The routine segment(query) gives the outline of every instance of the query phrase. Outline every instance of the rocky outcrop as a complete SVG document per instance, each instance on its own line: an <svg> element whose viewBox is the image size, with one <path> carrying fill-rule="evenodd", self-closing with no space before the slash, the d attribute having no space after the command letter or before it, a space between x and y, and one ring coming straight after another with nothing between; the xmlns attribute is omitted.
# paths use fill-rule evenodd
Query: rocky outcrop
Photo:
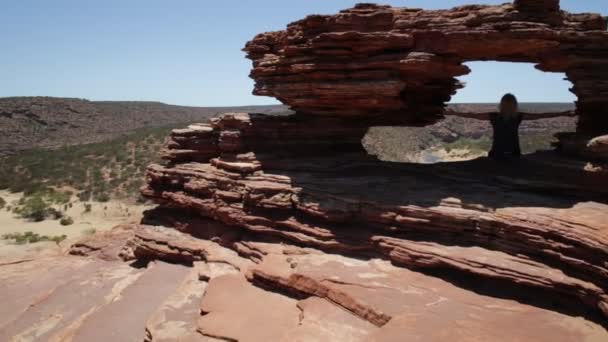
<svg viewBox="0 0 608 342"><path fill-rule="evenodd" d="M558 133L559 141L556 146L564 153L574 156L582 157L589 160L606 163L608 160L608 135L599 136L595 137L587 135L568 133Z"/></svg>
<svg viewBox="0 0 608 342"><path fill-rule="evenodd" d="M535 302L529 305L514 300L497 298L480 289L476 293L465 289L459 284L397 266L386 260L353 258L289 244L257 241L255 235L244 231L229 244L219 231L210 240L195 238L191 235L202 228L217 225L216 221L190 217L182 212L173 218L183 232L164 227L139 225L121 227L103 236L109 241L113 235L124 244L124 231L132 232L127 247L134 250L145 249L148 257L155 255L162 260L167 254L166 245L170 239L173 250L185 251L195 249L205 256L188 267L158 262L132 267L112 261L101 261L96 258L65 257L32 261L25 266L10 265L3 268L2 296L23 299L18 301L11 300L0 323L0 336L7 337L78 341L102 340L117 336L150 341L197 340L275 341L386 341L421 338L430 341L443 341L448 334L464 341L493 340L504 341L552 338L557 341L603 341L608 336L603 327L587 318L573 317L574 312L556 312L555 303ZM42 264L52 266L52 271L41 275L34 271ZM257 253L237 253L237 245L246 246ZM540 293L521 291L520 295L536 298ZM190 260L190 252L184 254L184 262ZM78 300L83 295L88 296L86 301ZM531 266L524 264L524 273ZM498 285L487 283L489 289ZM70 303L68 311L62 306ZM47 315L61 311L61 315Z"/></svg>
<svg viewBox="0 0 608 342"><path fill-rule="evenodd" d="M608 209L606 188L597 185L606 183L607 173L585 170L585 163L565 159L550 152L536 154L515 162L502 164L483 159L459 163L420 165L381 162L360 152L361 144L352 137L363 133L360 121L341 119L341 125L330 126L331 120L232 113L202 124L174 131L167 144L168 165L151 165L148 170L148 184L141 192L161 205L162 214L157 216L174 217L170 224L193 235L205 235L207 224L188 224L195 217L205 217L232 227L238 227L248 238L233 232L230 240L223 239L223 245L238 251L237 241L278 239L284 243L315 248L334 253L387 259L396 265L435 275L471 287L488 282L495 286L492 296L515 295L522 292L543 293L542 298L557 304L564 311L585 307L585 315L608 315L608 268L605 263L608 244ZM291 276L280 278L253 271L249 281L284 290L298 297L315 295L333 301L325 287ZM356 303L339 304L375 325L382 326L392 319L378 312L359 312ZM189 147L205 140L203 154ZM265 260L261 253L251 254L250 250L242 255L256 255L256 261Z"/></svg>
<svg viewBox="0 0 608 342"><path fill-rule="evenodd" d="M50 294L40 287L3 311L7 316L0 323L0 337L90 340L111 338L111 330L131 339L143 336L147 341L179 340L228 341L383 341L406 340L511 341L515 340L600 341L608 340L608 187L608 174L604 167L605 137L595 137L607 129L605 117L590 109L606 102L602 68L606 46L605 22L597 15L574 15L560 11L558 1L520 1L499 6L466 6L444 11L428 11L362 4L333 16L312 16L292 24L284 31L259 35L245 48L253 62L257 94L275 96L297 111L291 116L276 116L248 113L228 113L203 123L172 131L163 152L164 164L149 165L142 194L159 205L146 213L141 224L123 226L78 243L70 249L72 263L59 262L60 277L44 274L41 281L55 289ZM472 161L426 165L381 161L367 154L361 142L370 126L426 125L441 119L446 101L459 85L454 77L468 72L464 61L486 59L534 62L544 71L564 71L575 84L579 130L560 142L561 155L549 150L504 163L481 158ZM17 297L22 290L17 279L35 279L33 274L21 275L15 263L0 264L4 271L0 294ZM94 306L80 301L60 316L51 315L60 303L74 303L86 295ZM65 279L65 274L87 262L90 271ZM127 309L128 319L116 319Z"/></svg>
<svg viewBox="0 0 608 342"><path fill-rule="evenodd" d="M576 112L579 118L576 140L607 132L607 121L594 107L607 101L601 69L608 40L605 23L599 15L575 15L560 11L558 1L520 1L499 6L465 6L440 12L362 4L333 16L311 16L289 25L285 31L260 34L244 48L254 63L255 94L274 96L296 111L293 115L280 117L249 113L230 113L171 133L163 154L166 164L149 166L142 194L160 205L148 213L128 245L141 260L159 259L185 263L202 262L227 258L210 257L209 250L229 249L248 262L226 261L236 272L215 277L209 273L201 278L210 283L202 301L202 316L196 328L204 336L229 340L325 340L387 340L404 339L445 340L447 336L461 340L603 339L608 311L608 194L608 175L601 164L588 164L591 155L574 152L575 160L548 150L504 163L481 158L473 161L427 165L383 162L367 154L360 142L371 126L427 125L443 118L445 103L460 85L454 77L469 72L463 62L480 59L532 62L541 70L566 72L579 99ZM580 318L594 331L557 328L546 313ZM603 154L603 137L581 143L595 156ZM253 308L262 301L268 310ZM277 322L270 327L262 327L266 321ZM567 153L564 138L559 149ZM441 333L432 327L447 326Z"/></svg>
<svg viewBox="0 0 608 342"><path fill-rule="evenodd" d="M135 259L132 250L125 248L125 241L129 240L133 235L133 228L130 224L125 224L114 227L110 232L101 232L94 235L89 238L79 241L71 245L68 251L70 255L94 257L106 261L131 260Z"/></svg>
<svg viewBox="0 0 608 342"><path fill-rule="evenodd" d="M559 312L554 303L530 301L543 296L536 292L519 292L518 301L486 295L498 285L487 282L487 288L469 291L459 284L394 265L389 260L356 258L294 246L289 243L261 242L244 230L228 239L226 233L233 229L224 225L224 233L210 229L203 232L211 240L192 237L198 229L222 226L215 221L175 212L172 218L166 208L162 216L173 221L180 229L141 225L124 225L81 241L76 246L101 246L100 240L107 242L96 253L76 256L35 256L19 264L0 262L0 298L5 304L0 309L0 336L2 340L103 341L108 339L158 341L383 341L419 339L427 341L444 341L447 335L460 341L497 340L605 341L608 335L602 324L579 312ZM168 245L174 251L184 251L182 262L190 266L155 261L125 264L107 257L119 244L132 251L145 250L145 257L178 261L176 253L167 253ZM194 249L201 259L190 263ZM525 273L535 266L523 265Z"/></svg>
<svg viewBox="0 0 608 342"><path fill-rule="evenodd" d="M490 60L534 63L539 70L565 73L574 86L572 90L578 98L579 132L595 135L608 133L608 118L605 114L608 96L608 75L605 71L608 47L608 35L605 18L595 14L572 14L559 10L559 1L518 0L513 4L494 6L469 5L447 10L428 10L361 4L334 15L312 15L288 25L287 30L260 34L247 44L244 50L253 62L251 77L256 81L254 94L276 97L299 113L308 115L374 117L398 117L407 125L428 125L442 118L445 104L461 85L455 77L471 72L463 63L478 60Z"/></svg>

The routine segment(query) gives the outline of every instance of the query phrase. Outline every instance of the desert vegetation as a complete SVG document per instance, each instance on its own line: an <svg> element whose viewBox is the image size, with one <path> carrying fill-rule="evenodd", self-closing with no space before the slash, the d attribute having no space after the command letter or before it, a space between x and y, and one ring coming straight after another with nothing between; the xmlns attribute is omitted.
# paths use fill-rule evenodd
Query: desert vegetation
<svg viewBox="0 0 608 342"><path fill-rule="evenodd" d="M284 112L287 108L278 105L266 106L228 107L191 107L170 105L158 102L118 101L90 101L85 99L46 97L0 97L0 156L29 150L33 148L55 148L67 145L80 145L111 140L143 128L160 127L187 122L202 122L219 113L239 111L248 112L277 113Z"/></svg>
<svg viewBox="0 0 608 342"><path fill-rule="evenodd" d="M74 222L74 221L71 217L67 216L62 218L61 217L60 224L63 226L68 226L73 224Z"/></svg>
<svg viewBox="0 0 608 342"><path fill-rule="evenodd" d="M180 127L184 124L155 128L145 128L106 142L72 146L67 146L55 149L35 149L8 156L0 157L0 190L7 190L12 193L21 193L21 199L8 202L0 198L0 209L5 208L21 219L33 222L38 222L50 219L59 221L62 226L74 225L74 218L66 216L66 212L78 202L82 202L83 213L90 213L94 202L104 203L115 199L130 203L141 201L139 197L139 188L144 180L144 173L148 164L160 161L159 152L168 133L173 127ZM39 237L20 237L19 241L37 240Z"/></svg>
<svg viewBox="0 0 608 342"><path fill-rule="evenodd" d="M54 236L42 235L29 231L22 233L13 233L2 235L0 239L7 240L13 243L20 245L30 243L34 243L48 241L52 241L58 244L67 238L67 235L58 235Z"/></svg>
<svg viewBox="0 0 608 342"><path fill-rule="evenodd" d="M485 154L490 150L492 141L492 133L490 124L486 121L454 117L449 117L434 125L422 128L416 127L372 127L362 142L369 154L378 156L381 160L401 162L415 162L420 161L420 154L424 152L442 150L449 152L455 150L466 153L469 157L474 158ZM520 142L523 154L528 154L538 151L551 149L555 133L574 130L575 122L573 118L554 118L523 122L520 131ZM486 107L471 107L456 108L460 110L472 111ZM535 107L525 107L532 113ZM554 108L548 105L549 110Z"/></svg>
<svg viewBox="0 0 608 342"><path fill-rule="evenodd" d="M165 137L173 126L158 128L146 128L113 140L98 143L64 147L52 150L36 149L1 158L0 167L0 189L7 189L12 193L23 192L26 198L22 204L26 214L43 211L45 204L67 204L74 193L81 202L95 201L106 202L113 198L134 199L138 197L138 190L142 183L145 169L148 164L159 161L159 152Z"/></svg>

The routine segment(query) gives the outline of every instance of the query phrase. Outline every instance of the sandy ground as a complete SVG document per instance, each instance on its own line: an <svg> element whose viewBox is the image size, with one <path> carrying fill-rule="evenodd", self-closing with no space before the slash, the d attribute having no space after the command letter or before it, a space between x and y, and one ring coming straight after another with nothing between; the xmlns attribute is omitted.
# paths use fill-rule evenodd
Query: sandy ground
<svg viewBox="0 0 608 342"><path fill-rule="evenodd" d="M58 220L47 220L40 222L31 222L20 218L5 208L0 210L0 236L5 234L30 231L41 235L54 236L66 235L69 237L61 245L66 245L77 240L87 234L91 234L93 230L98 231L108 230L121 223L136 223L141 219L143 211L153 207L149 205L136 205L114 200L106 203L91 202L91 212L86 213L84 204L74 196L71 201L73 207L64 212L63 206L57 208L73 219L75 224L63 227ZM16 245L4 240L0 240L0 256L28 251L41 251L56 247L54 242L44 242L25 245ZM0 196L7 202L6 206L10 206L22 197L21 193L11 193L7 191L0 191Z"/></svg>

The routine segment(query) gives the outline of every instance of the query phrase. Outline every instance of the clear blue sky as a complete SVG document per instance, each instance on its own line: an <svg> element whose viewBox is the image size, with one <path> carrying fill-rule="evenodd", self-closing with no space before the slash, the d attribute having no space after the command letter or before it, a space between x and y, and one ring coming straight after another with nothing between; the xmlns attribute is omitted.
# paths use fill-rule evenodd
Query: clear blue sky
<svg viewBox="0 0 608 342"><path fill-rule="evenodd" d="M58 96L88 98L94 100L154 100L175 104L208 106L276 103L274 99L250 95L254 83L248 78L250 63L240 50L256 33L284 28L288 23L313 13L330 14L363 1L335 0L316 0L296 1L274 0L241 1L229 0L214 1L198 0L101 0L93 1L71 0L3 0L0 16L0 96ZM569 84L561 80L563 75L544 74L533 69L531 65L474 63L472 74L464 79L469 85L454 100L460 102L493 102L505 91L515 91L522 101L570 101L574 98L567 90ZM483 0L388 0L379 2L397 6L432 8L445 8L472 2L502 3L507 1ZM573 12L601 12L608 16L608 0L562 0L562 7Z"/></svg>

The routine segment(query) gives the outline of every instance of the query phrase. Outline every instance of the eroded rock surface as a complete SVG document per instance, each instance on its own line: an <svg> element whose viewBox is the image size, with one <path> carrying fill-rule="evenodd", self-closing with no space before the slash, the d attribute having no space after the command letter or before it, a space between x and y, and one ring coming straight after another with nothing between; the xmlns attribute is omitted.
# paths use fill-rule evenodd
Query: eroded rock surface
<svg viewBox="0 0 608 342"><path fill-rule="evenodd" d="M561 306L553 307L548 303L530 301L524 297L512 299L496 297L496 292L481 288L472 291L452 279L444 279L401 267L384 258L355 258L291 244L260 241L257 234L245 232L231 243L214 236L212 241L193 237L191 233L202 227L218 224L202 219L190 219L183 213L173 221L191 222L180 225L182 232L159 226L136 225L117 227L115 245L122 244L131 251L145 250L145 260L170 258L176 265L155 261L148 263L125 263L106 257L109 253L45 257L18 264L3 265L0 280L0 299L4 302L0 333L2 340L94 341L121 340L178 341L383 341L411 340L444 341L448 336L463 341L526 341L550 339L556 341L605 341L608 336L601 319L582 312L575 314ZM181 261L176 253L167 253L167 248L183 252ZM191 261L194 249L202 260ZM491 288L499 284L488 282L486 287ZM113 233L103 235L107 242ZM532 298L539 292L525 293ZM131 232L126 242L124 232ZM467 258L475 257L475 253L468 253ZM530 270L520 269L522 275Z"/></svg>
<svg viewBox="0 0 608 342"><path fill-rule="evenodd" d="M585 162L564 158L552 152L537 153L509 163L497 163L483 158L468 162L422 165L381 162L360 152L360 144L352 140L352 131L359 132L359 122L323 129L297 117L273 117L233 112L203 124L175 131L168 142L165 155L169 164L149 166L147 186L142 189L143 194L161 205L147 217L163 217L166 224L189 234L218 242L263 265L273 260L245 241L274 241L346 255L387 260L395 265L442 278L465 288L492 296L516 299L526 303L602 322L608 317L607 275L608 211L605 173L588 170ZM285 270L269 272L254 268L246 275L253 284L285 292L296 298L315 296L336 304L377 327L383 327L398 315L348 298L332 284L297 273L292 275L286 262ZM215 155L203 155L186 148L201 140L206 140L204 151L215 150ZM207 218L227 225L224 230L213 227L200 218ZM333 132L331 137L322 134Z"/></svg>
<svg viewBox="0 0 608 342"><path fill-rule="evenodd" d="M598 14L572 14L560 10L558 1L517 0L513 3L495 6L471 5L445 10L429 10L362 4L333 15L312 15L290 24L285 30L260 34L247 44L244 50L253 62L251 76L255 81L255 94L275 97L301 114L336 117L353 116L397 118L407 125L425 125L441 120L445 104L461 85L455 77L471 72L463 62L479 60L490 60L535 63L540 70L565 73L574 86L572 90L578 98L579 131L595 135L608 133L608 117L605 113L608 96L608 75L606 71L608 36L605 18Z"/></svg>

